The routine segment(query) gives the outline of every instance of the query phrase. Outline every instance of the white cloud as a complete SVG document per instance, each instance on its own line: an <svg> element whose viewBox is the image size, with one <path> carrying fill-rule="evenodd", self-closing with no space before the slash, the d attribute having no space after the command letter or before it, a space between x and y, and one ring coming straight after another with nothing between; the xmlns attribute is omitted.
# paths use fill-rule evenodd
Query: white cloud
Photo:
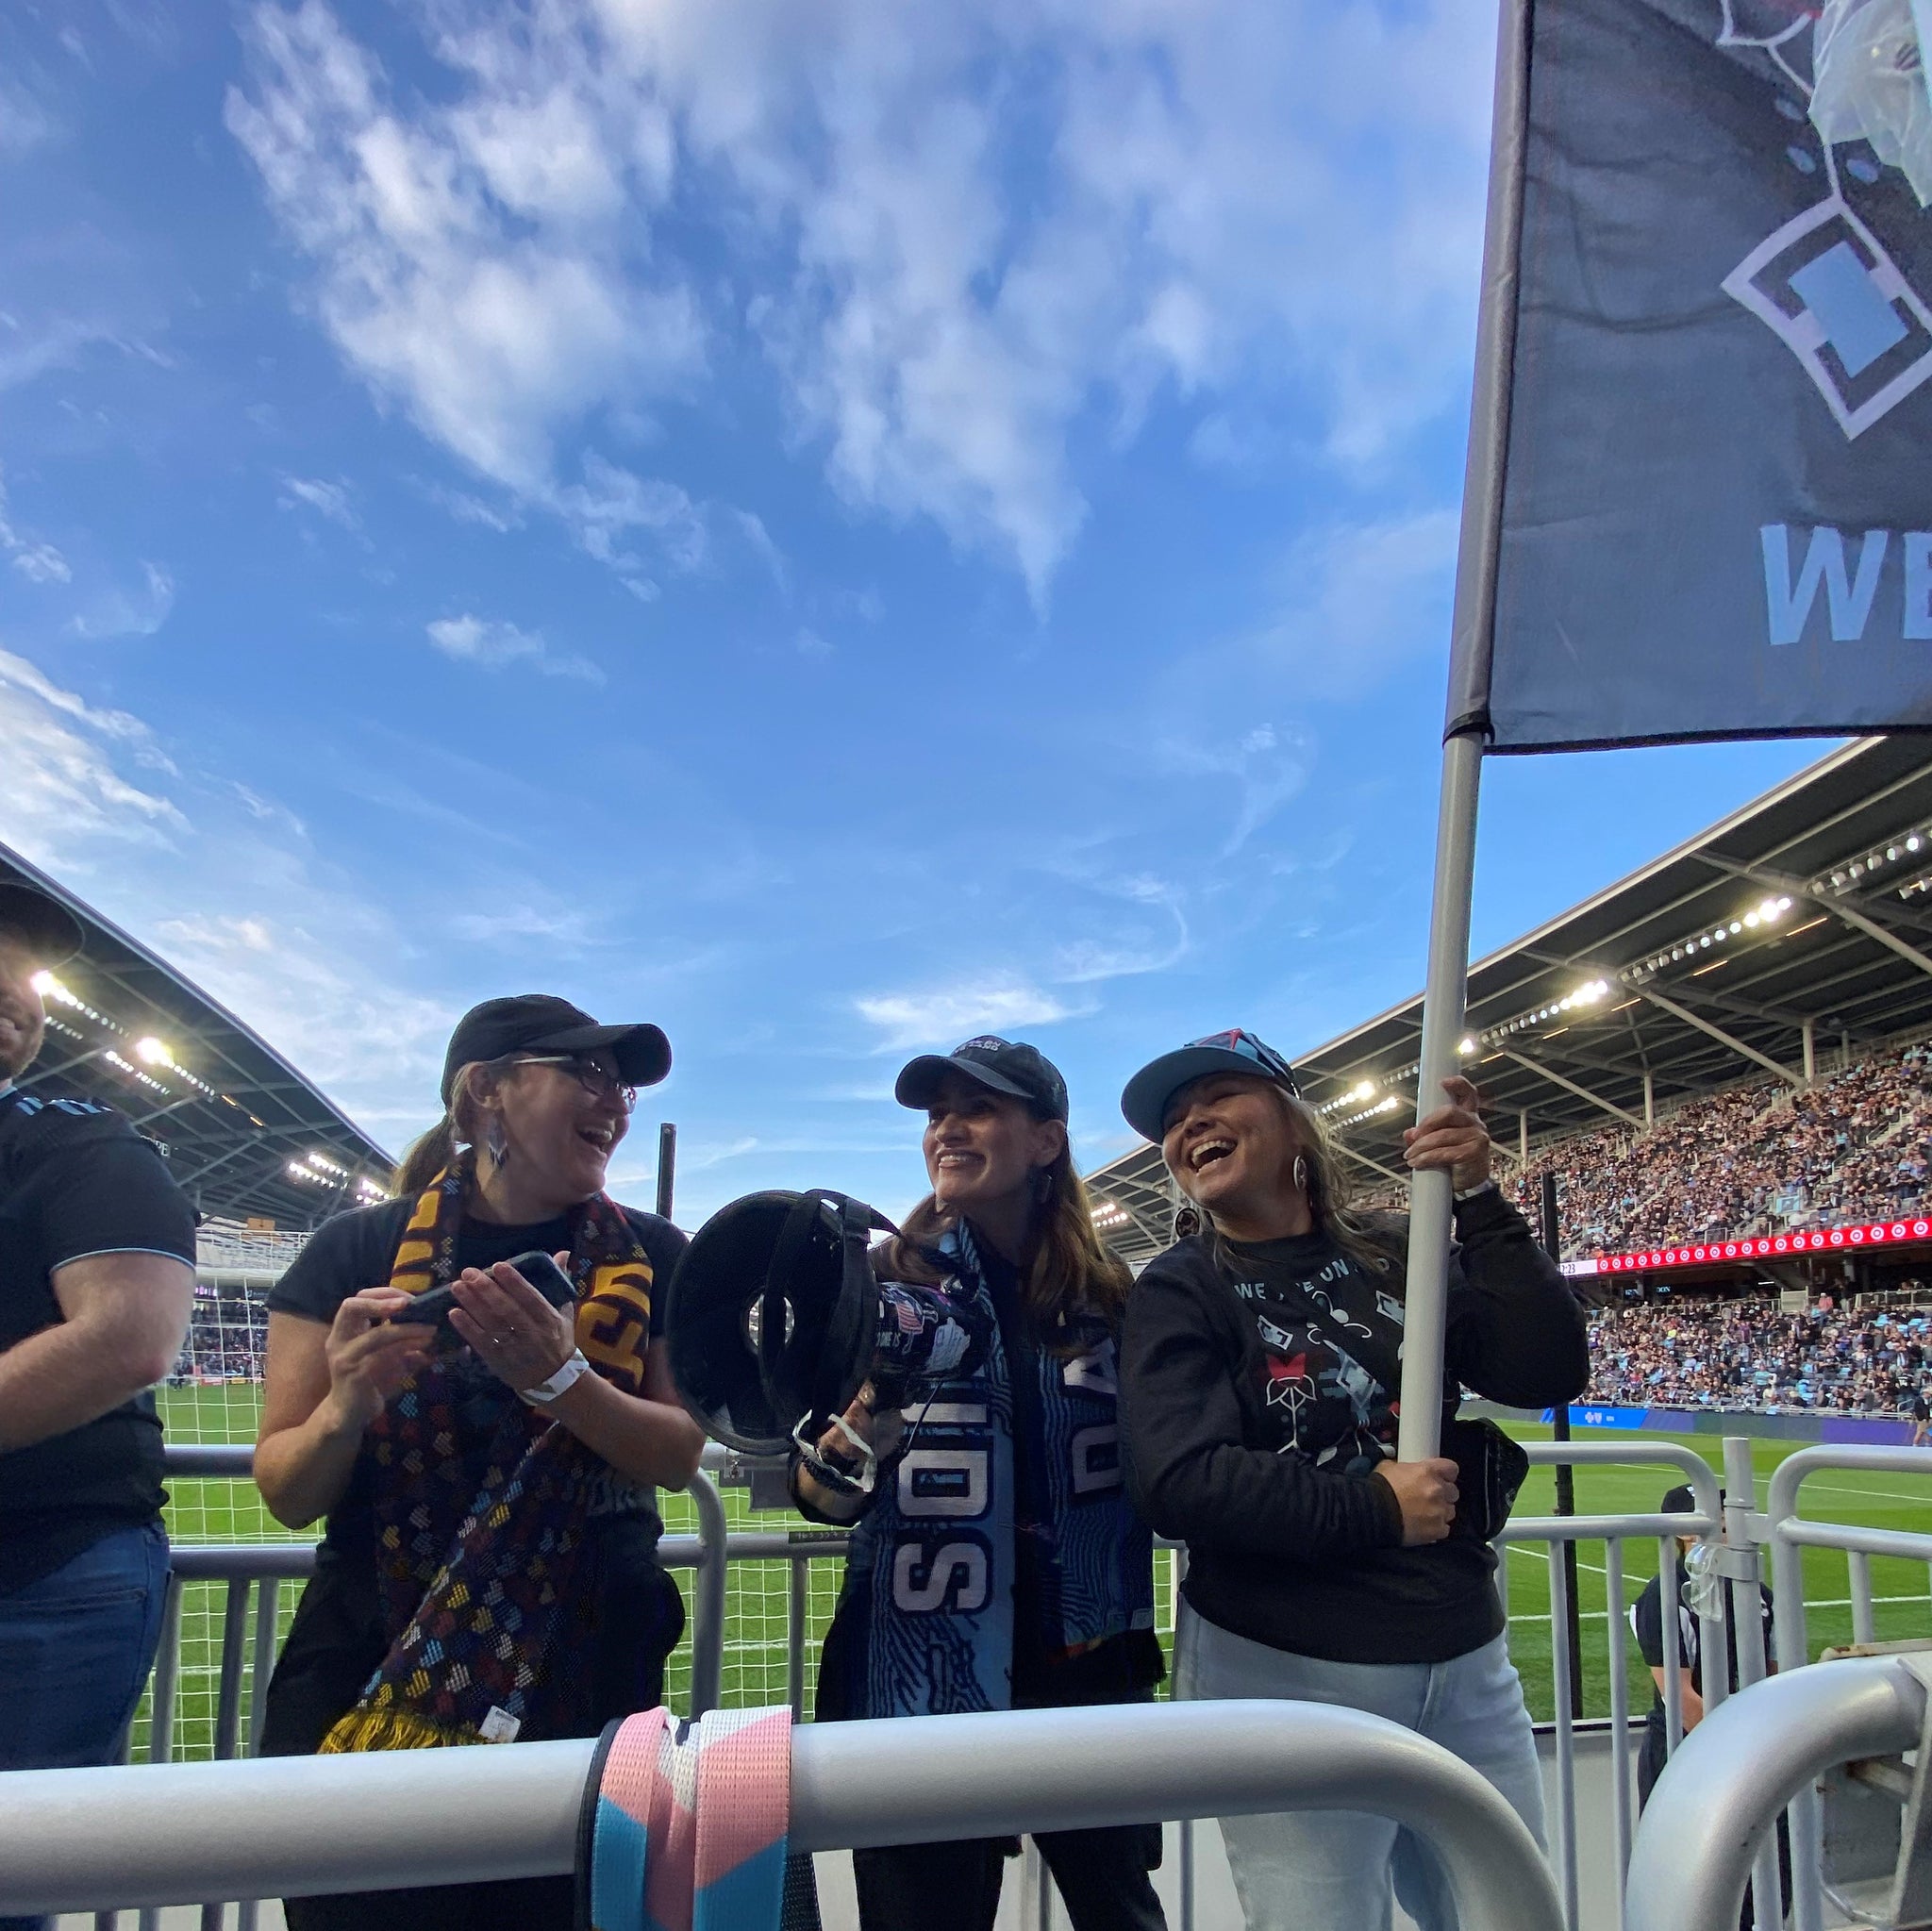
<svg viewBox="0 0 1932 1931"><path fill-rule="evenodd" d="M1450 0L1292 0L1260 12L1238 0L1127 0L1108 8L1048 0L941 10L908 0L830 0L805 12L779 0L668 8L652 0L594 0L586 10L483 1L431 9L435 88L407 95L316 0L251 13L251 78L228 99L228 124L256 163L281 225L316 267L316 310L340 350L374 389L482 474L570 517L573 491L553 471L557 441L689 383L706 359L706 334L747 330L778 370L796 435L852 503L896 518L929 517L958 544L1006 558L1041 601L1087 513L1068 448L1084 424L1128 441L1157 398L1249 391L1251 413L1292 417L1312 456L1344 467L1378 465L1457 394L1468 358L1488 126L1490 42L1478 10ZM707 291L708 325L662 216L674 199ZM1277 433L1259 419L1201 438L1208 460ZM624 534L579 513L585 547Z"/></svg>
<svg viewBox="0 0 1932 1931"><path fill-rule="evenodd" d="M1358 694L1405 657L1445 650L1460 519L1457 509L1439 508L1365 524L1337 525L1307 532L1292 543L1280 571L1280 602L1276 611L1247 643L1276 677L1290 670L1304 696L1337 697Z"/></svg>
<svg viewBox="0 0 1932 1931"><path fill-rule="evenodd" d="M187 821L173 801L123 776L116 766L112 747L119 745L138 753L151 748L144 725L124 712L95 709L75 693L57 685L29 661L0 649L0 742L8 747L0 762L0 837L37 862L82 839L157 845L187 827ZM164 762L153 754L145 761L158 768Z"/></svg>
<svg viewBox="0 0 1932 1931"><path fill-rule="evenodd" d="M68 620L68 629L75 635L89 640L149 636L161 629L172 610L176 588L169 571L149 561L142 563L142 581L139 589L109 585L92 594L77 612Z"/></svg>
<svg viewBox="0 0 1932 1931"><path fill-rule="evenodd" d="M256 8L246 28L253 86L227 94L226 125L254 161L283 227L317 266L316 308L325 330L380 397L399 403L427 433L494 481L540 495L548 486L554 437L562 426L618 398L652 392L694 367L701 345L692 303L680 285L650 277L641 218L653 200L644 168L599 125L596 102L573 91L578 77L564 74L538 98L541 66L516 61L487 35L438 47L450 64L474 63L467 96L444 110L398 101L377 61L345 34L321 0ZM592 222L598 210L627 215L625 224Z"/></svg>
<svg viewBox="0 0 1932 1931"><path fill-rule="evenodd" d="M425 627L432 645L452 658L495 670L525 663L546 674L603 683L605 674L597 666L580 656L554 652L541 632L523 630L509 622L487 621L466 613L462 617L434 621Z"/></svg>
<svg viewBox="0 0 1932 1931"><path fill-rule="evenodd" d="M149 942L271 1041L375 1132L424 1125L451 1010L385 976L382 963L408 957L409 941L377 904L342 887L314 857L292 816L231 783L183 776L141 719L95 707L21 657L0 650L0 839L93 903L105 915ZM247 911L181 913L190 905L245 904Z"/></svg>
<svg viewBox="0 0 1932 1931"><path fill-rule="evenodd" d="M882 1031L877 1050L907 1050L922 1046L945 1046L978 1032L1005 1033L1075 1017L1088 1007L1072 1006L1054 993L1018 977L1001 974L924 990L876 994L854 1002L860 1016Z"/></svg>
<svg viewBox="0 0 1932 1931"><path fill-rule="evenodd" d="M50 110L17 83L0 76L0 158L13 159L53 140L64 131Z"/></svg>
<svg viewBox="0 0 1932 1931"><path fill-rule="evenodd" d="M361 520L355 507L346 483L285 475L282 479L285 507L292 501L305 505L327 520L353 533L360 533Z"/></svg>
<svg viewBox="0 0 1932 1931"><path fill-rule="evenodd" d="M8 519L7 494L4 478L0 476L0 553L8 556L16 571L37 585L70 582L72 574L71 568L59 551L51 544L21 535Z"/></svg>

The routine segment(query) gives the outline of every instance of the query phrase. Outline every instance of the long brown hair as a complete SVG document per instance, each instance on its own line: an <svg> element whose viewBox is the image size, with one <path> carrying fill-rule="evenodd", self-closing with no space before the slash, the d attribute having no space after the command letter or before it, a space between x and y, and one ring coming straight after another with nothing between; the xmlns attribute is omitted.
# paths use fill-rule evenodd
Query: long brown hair
<svg viewBox="0 0 1932 1931"><path fill-rule="evenodd" d="M458 1068L452 1081L450 1103L441 1119L408 1147L391 1175L391 1193L401 1198L420 1195L439 1174L447 1169L460 1145L476 1143L479 1128L477 1101L473 1083L476 1074L487 1072L503 1078L516 1063L512 1057L492 1062L467 1062Z"/></svg>
<svg viewBox="0 0 1932 1931"><path fill-rule="evenodd" d="M1030 1259L1023 1271L1022 1299L1039 1333L1051 1340L1065 1316L1077 1310L1099 1314L1117 1327L1133 1282L1127 1267L1105 1245L1093 1226L1090 1198L1064 1143L1055 1159L1041 1171L1042 1196L1032 1219ZM937 1286L945 1277L929 1257L929 1251L958 1218L957 1211L943 1208L930 1192L906 1218L899 1234L885 1240L874 1252L874 1267L882 1277Z"/></svg>
<svg viewBox="0 0 1932 1931"><path fill-rule="evenodd" d="M1268 1088L1287 1120L1297 1149L1307 1164L1306 1195L1316 1229L1325 1234L1352 1261L1375 1272L1386 1272L1399 1254L1399 1240L1387 1225L1378 1226L1354 1207L1354 1184L1324 1120L1314 1108L1272 1082ZM1217 1264L1227 1260L1226 1242L1208 1213L1197 1208L1202 1235Z"/></svg>

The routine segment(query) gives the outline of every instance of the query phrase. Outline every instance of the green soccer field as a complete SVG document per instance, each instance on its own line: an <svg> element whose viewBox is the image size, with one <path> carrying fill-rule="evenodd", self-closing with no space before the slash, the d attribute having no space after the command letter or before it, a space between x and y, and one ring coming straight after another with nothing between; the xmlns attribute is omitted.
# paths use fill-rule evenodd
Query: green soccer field
<svg viewBox="0 0 1932 1931"><path fill-rule="evenodd" d="M788 1565L779 1561L730 1565L723 1682L726 1706L759 1706L787 1700ZM222 1616L221 1587L196 1584L185 1592L175 1754L196 1758L211 1753ZM1809 1516L1867 1526L1932 1531L1932 1485L1913 1477L1825 1471L1807 1484L1802 1507ZM1553 1715L1548 1558L1541 1546L1519 1547L1507 1556L1511 1649L1524 1678L1532 1715L1541 1721ZM170 1532L181 1543L303 1540L275 1525L246 1481L182 1481L171 1484ZM258 1409L258 1389L232 1383L225 1387L162 1390L161 1403L171 1440L206 1443L252 1440ZM1579 1598L1587 1714L1607 1716L1609 1707L1607 1581L1603 1543L1579 1545ZM1872 1568L1877 1634L1882 1640L1932 1635L1932 1589L1924 1564L1874 1557ZM1675 1477L1672 1471L1655 1466L1576 1470L1578 1514L1650 1512ZM1828 1551L1807 1550L1805 1567L1812 1650L1852 1640L1846 1558ZM1617 1631L1624 1648L1634 1707L1648 1700L1647 1677L1624 1614L1657 1568L1657 1547L1652 1542L1628 1545ZM807 1709L812 1666L836 1600L840 1563L817 1561L809 1567ZM791 1514L752 1514L744 1490L723 1491L731 1526L780 1528L797 1524ZM1517 1505L1519 1516L1554 1514L1554 1473L1535 1469ZM1589 1438L1633 1446L1680 1439L1722 1471L1717 1439L1605 1434ZM1173 1556L1157 1557L1157 1603L1163 1640L1173 1633ZM1759 1507L1773 1469L1800 1443L1754 1442ZM667 1694L675 1707L689 1692L689 1638L673 1659ZM694 1531L695 1514L687 1497L669 1496L665 1511L669 1531ZM298 1590L284 1586L278 1619L285 1631ZM134 1738L137 1759L146 1756L145 1712ZM1514 1430L1524 1440L1548 1439L1548 1429L1524 1426Z"/></svg>

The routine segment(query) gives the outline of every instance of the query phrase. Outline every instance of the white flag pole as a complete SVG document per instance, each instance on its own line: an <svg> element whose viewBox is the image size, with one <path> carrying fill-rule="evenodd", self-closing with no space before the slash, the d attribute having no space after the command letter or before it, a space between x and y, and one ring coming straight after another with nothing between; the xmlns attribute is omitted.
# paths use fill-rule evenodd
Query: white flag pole
<svg viewBox="0 0 1932 1931"><path fill-rule="evenodd" d="M1524 193L1532 0L1501 0L1488 203L1474 387L1453 624L1450 719L1444 745L1433 899L1418 1079L1417 1119L1444 1104L1441 1083L1457 1070L1464 1014L1477 808L1507 442ZM1422 1173L1412 1176L1398 1447L1404 1462L1433 1457L1440 1447L1452 1183L1447 1173Z"/></svg>

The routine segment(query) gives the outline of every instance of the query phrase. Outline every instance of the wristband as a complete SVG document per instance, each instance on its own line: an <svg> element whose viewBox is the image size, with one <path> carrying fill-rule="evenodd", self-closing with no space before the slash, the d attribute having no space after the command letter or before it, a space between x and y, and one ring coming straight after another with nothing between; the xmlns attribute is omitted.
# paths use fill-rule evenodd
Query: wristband
<svg viewBox="0 0 1932 1931"><path fill-rule="evenodd" d="M566 1391L584 1374L591 1372L591 1364L580 1349L576 1349L565 1362L545 1380L518 1391L521 1398L536 1406L546 1407L553 1403Z"/></svg>

